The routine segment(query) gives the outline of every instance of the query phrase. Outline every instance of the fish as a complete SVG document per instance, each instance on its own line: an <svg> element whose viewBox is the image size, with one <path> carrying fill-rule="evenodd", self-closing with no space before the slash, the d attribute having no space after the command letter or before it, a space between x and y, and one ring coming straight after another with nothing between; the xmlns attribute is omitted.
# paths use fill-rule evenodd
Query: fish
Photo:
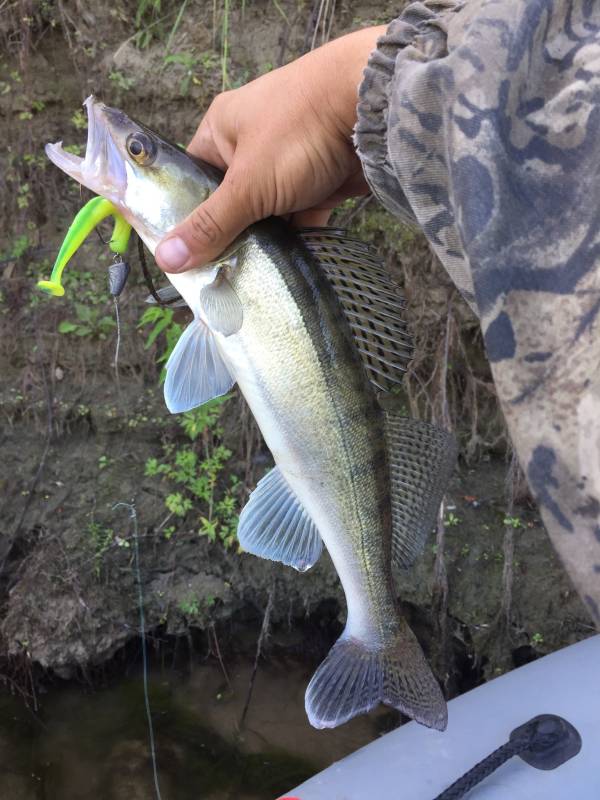
<svg viewBox="0 0 600 800"><path fill-rule="evenodd" d="M166 405L172 413L185 412L229 391L236 382L254 416L276 464L259 482L239 516L238 538L243 551L305 571L316 563L326 546L347 597L347 621L343 632L306 687L305 706L309 721L315 728L333 728L383 703L427 726L443 730L447 723L446 701L417 640L400 610L393 579L392 563L408 569L422 551L456 460L456 447L452 434L422 421L411 420L398 410L395 394L412 355L412 342L403 314L404 304L394 283L370 248L336 228L293 230L280 218L270 218L250 226L215 263L179 274L168 274L171 298L180 295L193 313L193 320L181 336L167 363L164 390ZM88 139L84 158L63 150L61 142L46 145L46 154L55 165L102 198L132 226L153 254L159 241L217 187L223 174L128 116L90 96L84 103L88 116Z"/></svg>

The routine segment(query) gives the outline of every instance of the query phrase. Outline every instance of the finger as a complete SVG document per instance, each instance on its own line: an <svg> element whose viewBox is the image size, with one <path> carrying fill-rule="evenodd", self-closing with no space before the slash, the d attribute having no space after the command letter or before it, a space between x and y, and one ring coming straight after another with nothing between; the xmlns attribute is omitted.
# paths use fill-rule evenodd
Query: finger
<svg viewBox="0 0 600 800"><path fill-rule="evenodd" d="M209 118L206 116L201 122L186 150L194 156L204 160L224 171L226 170L233 156L234 151L233 147L229 148L227 153L222 152L223 147L219 145L215 139L213 132L213 127ZM229 155L228 159L223 156Z"/></svg>
<svg viewBox="0 0 600 800"><path fill-rule="evenodd" d="M234 116L229 109L228 94L224 93L215 98L200 123L187 149L192 155L205 160L224 170L232 162L235 149L236 135L232 121Z"/></svg>
<svg viewBox="0 0 600 800"><path fill-rule="evenodd" d="M179 225L160 242L155 254L158 265L166 272L182 272L194 267L202 266L214 261L241 232L258 218L252 213L249 201L251 191L239 188L237 179L230 169L222 183L205 202L200 205ZM247 187L247 180L243 185Z"/></svg>
<svg viewBox="0 0 600 800"><path fill-rule="evenodd" d="M293 227L299 228L306 227L321 227L326 226L332 213L332 209L311 209L300 212L297 212L291 215L291 219L290 221Z"/></svg>

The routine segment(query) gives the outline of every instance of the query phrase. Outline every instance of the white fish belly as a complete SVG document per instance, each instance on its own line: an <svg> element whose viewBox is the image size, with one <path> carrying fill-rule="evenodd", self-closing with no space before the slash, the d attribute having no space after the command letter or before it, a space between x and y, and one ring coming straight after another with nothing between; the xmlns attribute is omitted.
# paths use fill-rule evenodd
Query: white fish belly
<svg viewBox="0 0 600 800"><path fill-rule="evenodd" d="M374 612L364 586L364 571L355 552L340 509L335 506L334 472L327 470L328 458L324 458L319 441L308 441L317 438L319 434L307 419L290 419L274 401L273 396L247 350L244 338L240 335L227 337L217 334L219 349L249 406L278 467L315 524L331 557L343 587L348 607L347 633L364 641L375 641L378 635L372 619ZM301 410L301 387L295 386L292 378L283 392L299 401L295 405Z"/></svg>

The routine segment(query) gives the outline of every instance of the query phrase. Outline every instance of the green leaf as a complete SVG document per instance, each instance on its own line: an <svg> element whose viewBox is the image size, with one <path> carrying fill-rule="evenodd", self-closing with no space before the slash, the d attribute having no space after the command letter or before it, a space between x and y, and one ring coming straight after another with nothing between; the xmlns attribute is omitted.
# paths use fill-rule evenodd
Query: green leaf
<svg viewBox="0 0 600 800"><path fill-rule="evenodd" d="M165 313L163 318L157 322L155 326L149 335L145 344L145 349L149 349L163 330L164 330L171 324L173 312L169 310Z"/></svg>
<svg viewBox="0 0 600 800"><path fill-rule="evenodd" d="M151 306L145 310L140 319L137 326L139 328L143 327L144 325L151 324L163 316L163 309L157 306Z"/></svg>
<svg viewBox="0 0 600 800"><path fill-rule="evenodd" d="M75 308L76 314L79 320L83 322L91 322L93 313L91 307L87 305L79 303L75 303Z"/></svg>
<svg viewBox="0 0 600 800"><path fill-rule="evenodd" d="M78 325L72 322L64 320L59 323L58 328L59 333L64 333L62 334L70 333L74 331L78 328Z"/></svg>
<svg viewBox="0 0 600 800"><path fill-rule="evenodd" d="M145 469L145 476L154 476L158 474L158 470L159 466L158 459L154 458L150 458L146 460Z"/></svg>

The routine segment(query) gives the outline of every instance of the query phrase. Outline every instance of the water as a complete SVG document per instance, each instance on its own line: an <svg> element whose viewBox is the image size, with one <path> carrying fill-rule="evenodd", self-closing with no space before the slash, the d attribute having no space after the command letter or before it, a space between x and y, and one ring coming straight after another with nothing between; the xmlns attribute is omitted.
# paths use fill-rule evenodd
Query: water
<svg viewBox="0 0 600 800"><path fill-rule="evenodd" d="M150 672L149 685L161 795L166 800L272 800L319 770L375 738L385 716L383 711L353 721L335 731L317 731L308 726L302 697L311 672L302 666L283 660L260 665L243 731L238 729L252 668L251 660L228 666L231 689L218 665L196 666L190 676L154 669ZM14 800L155 800L141 674L120 681L108 689L93 691L80 686L58 687L41 696L38 717L13 696L0 697L0 798Z"/></svg>

